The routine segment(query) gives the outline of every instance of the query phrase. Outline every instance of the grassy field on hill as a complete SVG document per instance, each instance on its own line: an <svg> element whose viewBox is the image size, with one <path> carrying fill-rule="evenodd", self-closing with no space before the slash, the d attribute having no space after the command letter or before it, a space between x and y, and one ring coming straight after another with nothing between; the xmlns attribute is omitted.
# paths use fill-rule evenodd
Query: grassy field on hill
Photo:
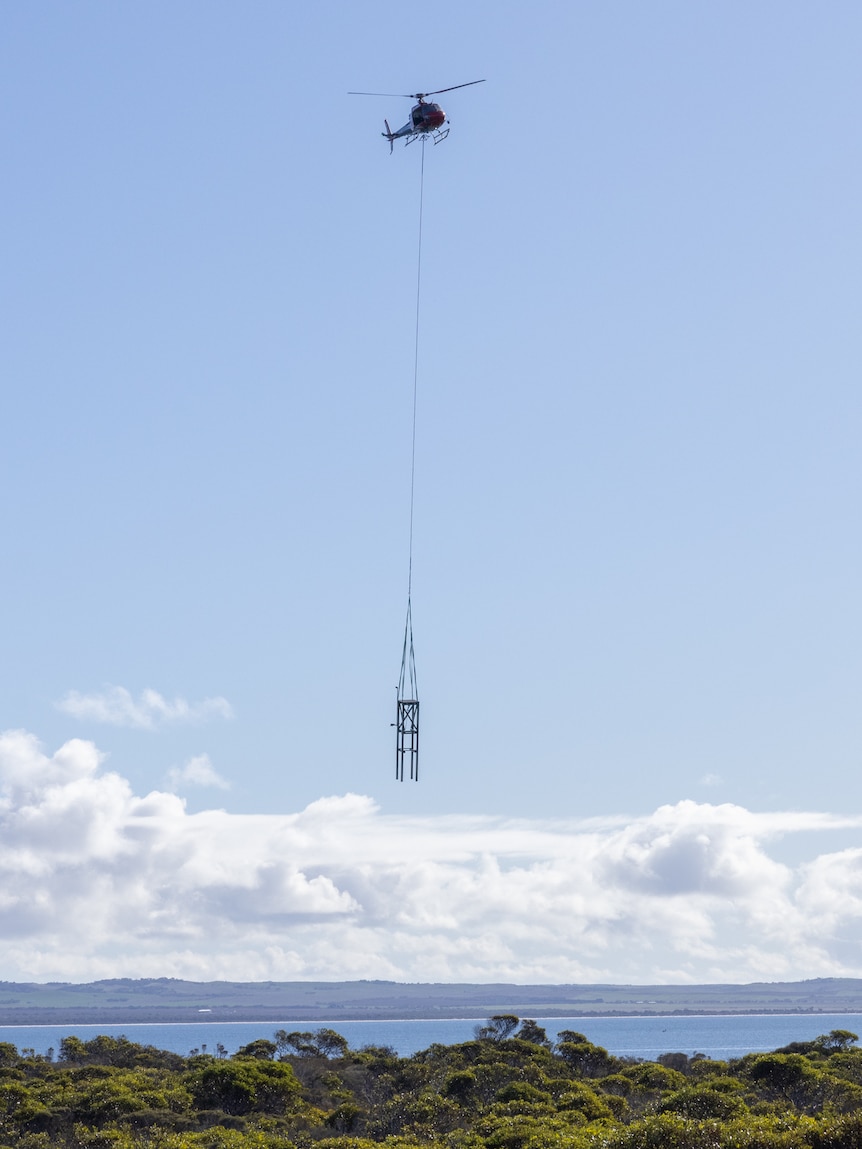
<svg viewBox="0 0 862 1149"><path fill-rule="evenodd" d="M0 983L0 1025L52 1023L105 1023L158 1022L206 1020L321 1022L405 1018L480 1018L503 1012L536 1017L601 1016L702 1013L823 1013L862 1012L862 979L831 978L782 983L634 986L604 985L415 984L380 981L326 982L193 982L159 977L155 979L113 979L87 983Z"/></svg>

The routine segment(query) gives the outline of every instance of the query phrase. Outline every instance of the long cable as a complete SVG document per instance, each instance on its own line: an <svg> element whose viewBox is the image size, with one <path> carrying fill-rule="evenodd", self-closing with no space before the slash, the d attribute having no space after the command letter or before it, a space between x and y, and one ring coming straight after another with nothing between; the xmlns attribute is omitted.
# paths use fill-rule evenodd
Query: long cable
<svg viewBox="0 0 862 1149"><path fill-rule="evenodd" d="M424 164L425 138L421 142L420 187L418 233L417 279L416 294L414 369L411 470L410 505L409 559L408 582L408 602L412 591L412 564L415 474L416 439L420 321L421 283L422 233L424 192Z"/></svg>
<svg viewBox="0 0 862 1149"><path fill-rule="evenodd" d="M416 290L414 366L411 457L408 575L407 611L399 691L399 697L403 697L405 684L410 683L410 697L416 699L417 693L412 626L412 575L415 481L416 439L421 300L422 240L424 194L424 166L425 138L421 139L421 147L417 269Z"/></svg>

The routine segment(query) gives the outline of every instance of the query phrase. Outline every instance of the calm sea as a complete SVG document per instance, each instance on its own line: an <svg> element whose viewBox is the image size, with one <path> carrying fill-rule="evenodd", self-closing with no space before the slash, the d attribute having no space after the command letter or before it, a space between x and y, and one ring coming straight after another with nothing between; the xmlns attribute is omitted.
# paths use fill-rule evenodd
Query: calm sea
<svg viewBox="0 0 862 1149"><path fill-rule="evenodd" d="M703 1053L710 1058L725 1059L756 1051L770 1051L793 1041L810 1040L833 1029L847 1029L862 1035L862 1014L807 1014L613 1018L536 1018L552 1040L563 1029L576 1030L614 1054L652 1059L665 1052ZM126 1035L131 1041L186 1055L193 1049L214 1053L219 1043L230 1053L258 1038L272 1038L276 1030L316 1029L322 1024L341 1033L355 1050L367 1045L390 1046L404 1057L436 1043L453 1044L473 1038L475 1027L486 1019L434 1020L351 1021L318 1023L277 1021L248 1023L199 1022L195 1023L62 1026L53 1025L0 1027L0 1041L12 1042L18 1049L44 1054L50 1049L57 1050L62 1037L75 1035L85 1041L99 1034Z"/></svg>

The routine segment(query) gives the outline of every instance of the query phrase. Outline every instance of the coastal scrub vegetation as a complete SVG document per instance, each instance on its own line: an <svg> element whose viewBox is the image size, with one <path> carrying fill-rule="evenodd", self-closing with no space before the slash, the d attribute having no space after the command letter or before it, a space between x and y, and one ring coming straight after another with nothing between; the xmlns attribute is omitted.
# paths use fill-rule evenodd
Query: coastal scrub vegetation
<svg viewBox="0 0 862 1149"><path fill-rule="evenodd" d="M334 1030L276 1032L271 1039L258 1039L230 1054L219 1044L213 1053L202 1047L185 1057L117 1037L63 1038L58 1049L43 1055L0 1042L0 1149L314 1149L419 1149L813 1149L862 1149L862 1052L852 1032L838 1029L810 1041L726 1061L671 1051L652 1061L614 1056L576 1031L563 1030L553 1043L537 1021L498 1014L476 1029L474 1040L449 1046L436 1044L407 1058L388 1047L367 1046L356 1051Z"/></svg>

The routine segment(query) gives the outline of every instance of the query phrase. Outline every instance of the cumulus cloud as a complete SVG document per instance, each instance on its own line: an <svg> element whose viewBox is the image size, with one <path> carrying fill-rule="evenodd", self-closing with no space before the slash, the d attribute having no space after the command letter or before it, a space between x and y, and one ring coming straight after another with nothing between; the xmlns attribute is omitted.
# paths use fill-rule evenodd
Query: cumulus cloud
<svg viewBox="0 0 862 1149"><path fill-rule="evenodd" d="M233 709L226 699L219 696L192 703L180 697L169 700L155 690L147 688L135 699L129 690L120 686L107 686L103 691L86 694L71 690L55 704L58 709L76 718L104 724L142 729L153 729L165 724L206 721L213 718L233 718Z"/></svg>
<svg viewBox="0 0 862 1149"><path fill-rule="evenodd" d="M168 772L168 783L170 790L175 791L189 786L212 787L225 790L230 788L230 783L215 770L207 753L192 757L182 768L174 768Z"/></svg>
<svg viewBox="0 0 862 1149"><path fill-rule="evenodd" d="M782 836L860 827L862 818L854 815L754 813L735 805L682 801L636 819L551 820L383 815L369 798L351 794L320 799L297 813L239 816L213 810L189 815L181 798L161 790L138 796L122 776L106 769L94 744L74 739L50 754L25 730L0 734L0 978L81 980L114 976L172 976L202 979L386 978L411 981L615 982L728 981L862 975L859 929L862 918L862 850L837 849L789 867L770 855L770 846ZM187 779L212 782L212 764L204 755L186 765Z"/></svg>

